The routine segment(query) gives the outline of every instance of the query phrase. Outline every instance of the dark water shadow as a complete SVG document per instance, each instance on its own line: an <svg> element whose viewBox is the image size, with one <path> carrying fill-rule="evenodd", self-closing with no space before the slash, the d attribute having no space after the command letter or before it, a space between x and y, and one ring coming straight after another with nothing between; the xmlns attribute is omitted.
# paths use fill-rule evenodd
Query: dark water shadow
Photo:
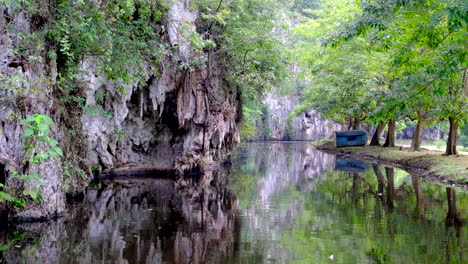
<svg viewBox="0 0 468 264"><path fill-rule="evenodd" d="M367 171L369 167L369 164L363 161L350 157L337 155L336 157L335 166L335 171L351 172L356 173L363 173Z"/></svg>
<svg viewBox="0 0 468 264"><path fill-rule="evenodd" d="M7 263L92 263L96 261L114 263L202 263L217 259L225 255L232 255L234 245L235 229L236 195L227 188L228 181L227 170L207 173L197 178L181 177L173 179L133 178L121 178L103 179L100 183L100 188L92 188L87 191L83 202L72 207L65 217L46 223L37 223L21 224L16 227L14 232L2 232L0 240L0 259Z"/></svg>

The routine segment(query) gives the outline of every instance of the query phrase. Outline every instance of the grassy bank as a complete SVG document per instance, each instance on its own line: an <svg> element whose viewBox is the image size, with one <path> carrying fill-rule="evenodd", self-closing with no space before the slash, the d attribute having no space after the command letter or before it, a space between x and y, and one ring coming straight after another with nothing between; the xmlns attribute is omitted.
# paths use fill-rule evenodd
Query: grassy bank
<svg viewBox="0 0 468 264"><path fill-rule="evenodd" d="M448 156L444 156L442 151L429 150L425 149L418 152L411 152L405 147L401 147L385 148L377 146L351 147L346 147L336 148L333 140L328 139L314 142L312 143L319 149L334 153L352 156L370 160L376 160L406 169L423 177L438 182L448 184L455 184L466 189L468 188L468 156L464 155Z"/></svg>

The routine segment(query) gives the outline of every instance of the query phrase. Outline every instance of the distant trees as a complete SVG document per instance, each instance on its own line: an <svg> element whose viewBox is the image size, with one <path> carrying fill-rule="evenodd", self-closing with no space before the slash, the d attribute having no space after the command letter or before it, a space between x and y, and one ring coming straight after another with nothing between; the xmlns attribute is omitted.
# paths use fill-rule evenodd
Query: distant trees
<svg viewBox="0 0 468 264"><path fill-rule="evenodd" d="M416 121L417 125L410 150L419 151L423 127L434 122L449 122L450 128L445 155L457 154L456 141L459 125L468 120L467 64L468 22L468 2L459 0L430 1L426 0L414 1L381 0L365 1L340 0L336 1L323 0L320 10L309 10L314 16L298 26L295 32L299 39L296 44L297 55L300 59L307 58L303 65L308 66L307 76L310 80L310 86L305 95L301 109L314 108L326 118L331 118L338 122L349 122L351 127L356 127L357 121L378 125L372 144L379 144L378 135L382 133L382 123L392 120L389 125L390 135L395 135L393 130L396 120L410 119ZM385 145L391 146L395 143L389 142Z"/></svg>

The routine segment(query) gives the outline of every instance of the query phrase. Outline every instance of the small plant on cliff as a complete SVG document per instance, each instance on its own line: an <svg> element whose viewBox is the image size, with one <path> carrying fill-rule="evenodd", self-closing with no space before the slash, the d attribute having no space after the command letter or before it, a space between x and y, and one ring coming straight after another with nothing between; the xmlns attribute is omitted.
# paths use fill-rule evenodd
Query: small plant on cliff
<svg viewBox="0 0 468 264"><path fill-rule="evenodd" d="M41 164L46 162L51 158L56 159L64 155L61 148L58 145L58 141L49 137L50 127L53 123L52 119L46 115L35 114L29 116L20 122L21 125L25 126L23 137L25 141L23 145L23 149L24 157L22 162L24 165L29 164ZM33 187L25 189L20 195L16 194L12 189L0 183L0 202L7 201L11 202L16 207L26 207L25 198L29 196L36 202L42 202L42 197L38 187ZM25 174L21 174L15 171L14 171L11 177L27 182L36 181L40 186L42 183L40 176L38 172L32 172Z"/></svg>
<svg viewBox="0 0 468 264"><path fill-rule="evenodd" d="M29 161L34 164L39 164L44 162L50 157L54 158L58 158L64 154L59 146L58 148L58 141L49 137L49 128L53 123L52 119L46 115L34 114L36 115L29 116L25 119L20 122L21 125L26 126L23 136L26 140L23 146L25 157ZM36 144L40 142L46 143L44 147L45 151L40 151L38 145Z"/></svg>

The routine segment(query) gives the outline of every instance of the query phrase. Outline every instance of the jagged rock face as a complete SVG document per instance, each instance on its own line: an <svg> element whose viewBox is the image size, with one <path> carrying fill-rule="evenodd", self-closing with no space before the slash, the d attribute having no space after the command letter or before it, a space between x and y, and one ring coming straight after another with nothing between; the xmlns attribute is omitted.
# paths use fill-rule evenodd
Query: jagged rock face
<svg viewBox="0 0 468 264"><path fill-rule="evenodd" d="M63 211L65 207L65 200L63 192L63 186L62 163L57 160L50 160L42 164L35 164L25 165L22 161L23 156L22 149L23 140L22 135L23 128L19 124L20 118L37 113L54 116L55 112L53 107L55 99L50 88L56 79L56 64L52 62L28 62L25 58L14 53L14 49L20 40L20 33L33 33L39 27L33 22L40 18L50 18L49 1L45 1L43 5L34 16L22 11L13 16L9 9L0 10L0 122L0 163L5 167L6 175L5 183L8 187L19 185L19 180L11 177L12 173L26 174L33 171L38 173L42 180L42 185L34 181L25 182L24 191L37 187L41 189L43 203L34 205L28 210L16 215L20 218L35 218L48 217ZM58 125L50 126L52 137L60 139L62 135ZM32 50L29 56L46 57L45 50ZM45 38L37 40L44 42Z"/></svg>
<svg viewBox="0 0 468 264"><path fill-rule="evenodd" d="M289 122L288 117L293 111L295 107L300 103L297 95L279 95L268 93L264 101L266 109L267 116L259 127L263 128L263 131L258 132L259 137L255 139L268 140L315 140L323 138L328 138L332 137L335 130L342 130L342 125L329 120L323 120L315 111L311 110L294 117Z"/></svg>
<svg viewBox="0 0 468 264"><path fill-rule="evenodd" d="M86 57L81 64L81 74L78 79L86 101L85 106L78 115L81 123L80 139L70 136L70 131L66 127L68 111L76 111L69 109L56 109L60 98L56 98L51 88L57 84L57 62L49 59L32 63L13 52L18 42L18 32L29 33L37 29L32 16L24 11L15 14L9 10L0 10L0 74L0 164L7 170L6 186L23 186L11 177L13 170L21 173L38 172L42 179L43 184L29 183L25 188L40 187L44 201L15 216L26 219L48 217L64 212L65 206L64 168L68 157L74 155L75 149L64 149L65 157L60 160L51 160L43 164L24 167L22 160L23 129L19 124L20 120L31 114L42 114L50 116L56 122L51 128L51 137L62 143L76 140L75 144L83 148L90 168L82 168L89 174L91 168L113 169L134 167L176 171L180 172L220 162L227 158L231 150L240 140L237 126L239 103L237 90L230 88L224 77L224 66L223 57L219 55L208 56L205 66L195 69L181 69L174 59L184 62L202 54L191 54L190 42L183 37L182 27L196 28L195 23L198 13L190 9L189 0L181 0L174 3L163 19L167 29L167 39L172 51L163 59L158 73L152 71L149 65L142 74L143 81L122 85L124 92L118 92L115 82L111 82L95 68L97 57ZM41 16L47 25L53 16L52 4L44 0L44 5L35 16ZM67 185L67 191L82 191L91 177L89 176ZM53 44L41 39L46 48L31 55L48 59L47 48L54 49ZM4 79L12 80L20 89L12 89ZM98 114L88 112L89 109L98 109ZM28 80L23 83L20 78Z"/></svg>
<svg viewBox="0 0 468 264"><path fill-rule="evenodd" d="M238 102L235 93L226 90L227 85L222 78L222 67L216 59L211 59L211 68L200 69L195 71L178 71L174 65L164 69L159 77L149 76L146 83L140 83L128 88L128 93L124 96L111 92L116 90L110 85L102 85L102 79L91 74L84 77L90 85L86 89L87 100L86 107L92 107L95 103L95 94L104 93L108 95L104 103L105 110L112 112L112 117L82 115L83 130L89 142L89 149L93 154L94 164L101 164L106 168L114 168L126 165L159 169L184 171L202 163L207 164L223 160L230 149L238 143L238 133L236 121Z"/></svg>
<svg viewBox="0 0 468 264"><path fill-rule="evenodd" d="M88 84L85 90L86 98L86 107L96 106L96 94L106 94L104 101L104 110L112 113L112 117L82 115L83 130L89 142L89 149L95 164L110 168L122 167L126 165L159 169L184 171L201 164L208 164L221 161L229 151L239 140L236 118L238 109L237 93L228 89L228 84L224 81L222 56L209 56L207 66L194 70L179 70L169 57L163 62L161 73L145 72L146 81L127 86L125 95L117 93L117 89L102 76L96 75L93 67L96 63L90 57L83 65L82 71L87 72L81 78ZM186 26L195 29L196 12L189 10L189 1L177 1L168 12L166 19L170 44L179 48L171 55L183 61L191 60L189 40L184 40L182 27Z"/></svg>
<svg viewBox="0 0 468 264"><path fill-rule="evenodd" d="M448 135L443 133L440 129L436 128L424 128L421 138L423 140L428 140L447 139ZM413 127L406 127L399 133L397 133L397 138L400 139L411 139L413 138L416 127L412 126Z"/></svg>

